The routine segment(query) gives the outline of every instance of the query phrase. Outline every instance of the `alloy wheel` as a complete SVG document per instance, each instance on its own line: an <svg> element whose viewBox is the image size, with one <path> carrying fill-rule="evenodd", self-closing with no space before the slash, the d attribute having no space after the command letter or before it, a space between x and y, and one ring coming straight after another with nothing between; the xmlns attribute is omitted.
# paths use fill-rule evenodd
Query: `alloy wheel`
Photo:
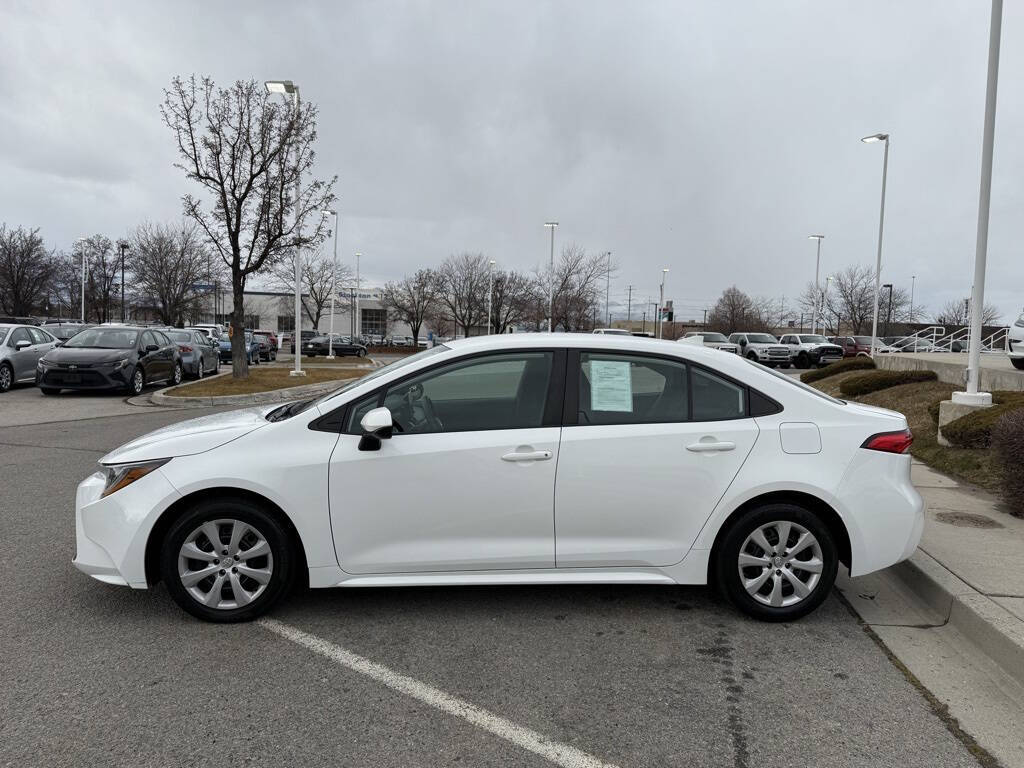
<svg viewBox="0 0 1024 768"><path fill-rule="evenodd" d="M788 607L801 602L812 594L820 581L824 566L822 548L815 536L801 525L788 521L774 521L759 526L747 536L739 551L737 567L743 587L752 598L763 605L775 608Z"/></svg>
<svg viewBox="0 0 1024 768"><path fill-rule="evenodd" d="M202 379L205 374L205 363L201 357L198 364L198 373L197 378Z"/></svg>
<svg viewBox="0 0 1024 768"><path fill-rule="evenodd" d="M133 374L132 383L132 389L135 396L142 393L144 386L144 372L140 369L136 369Z"/></svg>
<svg viewBox="0 0 1024 768"><path fill-rule="evenodd" d="M172 380L174 385L180 384L182 379L182 368L180 364L176 364L174 369L173 374Z"/></svg>
<svg viewBox="0 0 1024 768"><path fill-rule="evenodd" d="M0 365L0 392L5 392L11 388L13 381L11 370L6 364L4 365Z"/></svg>
<svg viewBox="0 0 1024 768"><path fill-rule="evenodd" d="M218 610L229 610L247 606L263 594L273 575L274 563L270 545L262 533L251 524L235 519L218 519L205 522L187 536L179 551L178 560L178 577L186 592L201 605Z"/></svg>

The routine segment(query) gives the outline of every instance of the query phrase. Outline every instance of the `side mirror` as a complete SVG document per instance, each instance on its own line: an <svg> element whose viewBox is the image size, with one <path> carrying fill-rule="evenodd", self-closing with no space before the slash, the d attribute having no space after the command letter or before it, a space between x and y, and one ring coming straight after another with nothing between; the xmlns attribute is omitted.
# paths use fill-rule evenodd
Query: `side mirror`
<svg viewBox="0 0 1024 768"><path fill-rule="evenodd" d="M390 410L384 406L370 410L362 418L360 424L363 434L357 447L362 451L375 451L380 450L382 440L391 438L393 431L393 422Z"/></svg>
<svg viewBox="0 0 1024 768"><path fill-rule="evenodd" d="M18 351L20 351L31 346L32 346L32 342L27 340L20 340L16 342L15 349Z"/></svg>
<svg viewBox="0 0 1024 768"><path fill-rule="evenodd" d="M743 339L741 339L739 343L741 347L745 347L747 345L747 341L744 337Z"/></svg>
<svg viewBox="0 0 1024 768"><path fill-rule="evenodd" d="M157 345L153 344L150 344L145 347L147 353L157 352L161 348Z"/></svg>

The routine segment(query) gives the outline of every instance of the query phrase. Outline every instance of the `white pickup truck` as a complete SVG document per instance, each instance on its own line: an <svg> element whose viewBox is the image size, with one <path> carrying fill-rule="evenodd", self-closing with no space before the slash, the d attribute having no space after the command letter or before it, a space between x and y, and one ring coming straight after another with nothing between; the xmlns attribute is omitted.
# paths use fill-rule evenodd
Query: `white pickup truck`
<svg viewBox="0 0 1024 768"><path fill-rule="evenodd" d="M789 348L780 344L773 335L766 333L750 333L743 332L730 334L728 341L737 344L740 350L739 354L769 367L776 367L789 368L791 364L791 358Z"/></svg>
<svg viewBox="0 0 1024 768"><path fill-rule="evenodd" d="M843 348L836 344L829 342L823 335L813 334L783 334L778 342L789 349L791 362L798 368L822 367L842 359L844 355Z"/></svg>

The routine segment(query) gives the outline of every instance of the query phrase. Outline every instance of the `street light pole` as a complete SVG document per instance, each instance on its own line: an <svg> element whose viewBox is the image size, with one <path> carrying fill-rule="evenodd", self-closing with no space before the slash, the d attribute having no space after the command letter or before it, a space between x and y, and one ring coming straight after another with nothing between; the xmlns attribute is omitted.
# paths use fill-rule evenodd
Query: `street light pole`
<svg viewBox="0 0 1024 768"><path fill-rule="evenodd" d="M817 248L815 278L814 307L812 313L812 323L811 334L816 333L816 320L818 313L818 304L820 292L820 262L821 242L825 236L821 234L808 235L808 239L817 240Z"/></svg>
<svg viewBox="0 0 1024 768"><path fill-rule="evenodd" d="M333 215L334 221L334 248L332 268L331 293L331 300L330 307L331 315L329 323L329 353L326 359L334 359L333 350L333 340L336 286L337 269L338 225L338 212L335 210L322 210L323 216Z"/></svg>
<svg viewBox="0 0 1024 768"><path fill-rule="evenodd" d="M991 393L979 393L981 336L984 306L984 287L986 267L996 103L1001 30L1002 0L992 0L983 141L982 163L979 202L974 279L972 290L968 358L966 373L966 393L953 392L954 401L979 405L991 405Z"/></svg>
<svg viewBox="0 0 1024 768"><path fill-rule="evenodd" d="M611 327L610 318L610 290L611 250L606 253L607 262L606 265L606 327Z"/></svg>
<svg viewBox="0 0 1024 768"><path fill-rule="evenodd" d="M669 271L669 268L663 268L662 273L662 279L660 285L660 295L658 311L658 323L657 338L662 339L662 328L664 309L664 289L666 276Z"/></svg>
<svg viewBox="0 0 1024 768"><path fill-rule="evenodd" d="M488 313L487 334L490 335L492 331L492 309L493 287L493 268L495 264L495 260L490 260L488 266L489 281L488 302Z"/></svg>
<svg viewBox="0 0 1024 768"><path fill-rule="evenodd" d="M361 318L359 312L360 277L360 267L361 253L355 253L356 263L356 289L354 305L356 330L357 337L361 340L362 336Z"/></svg>
<svg viewBox="0 0 1024 768"><path fill-rule="evenodd" d="M876 353L878 344L877 339L877 333L880 286L880 277L885 205L887 178L887 165L890 141L889 134L880 133L861 138L863 143L875 143L880 141L884 142L883 167L877 251L872 330L872 341L871 354L873 358Z"/></svg>
<svg viewBox="0 0 1024 768"><path fill-rule="evenodd" d="M82 266L81 289L81 318L80 322L84 324L86 322L85 311L86 279L86 250L84 244L81 249L82 253ZM86 238L76 238L76 244L88 242Z"/></svg>
<svg viewBox="0 0 1024 768"><path fill-rule="evenodd" d="M119 244L120 248L121 264L120 263L121 273L121 322L126 323L125 296L125 284L124 280L125 264L125 251L129 246L122 240Z"/></svg>
<svg viewBox="0 0 1024 768"><path fill-rule="evenodd" d="M294 259L295 263L294 275L295 283L295 344L294 369L290 372L291 376L305 376L301 368L301 329L302 253L300 244L301 234L300 196L301 192L300 169L300 158L297 150L296 157L296 166L295 189L294 193L296 242ZM296 126L300 113L301 102L299 86L288 79L283 81L265 81L265 87L268 93L278 93L291 95Z"/></svg>
<svg viewBox="0 0 1024 768"><path fill-rule="evenodd" d="M554 248L554 239L555 229L560 223L553 221L548 221L544 226L550 229L551 235L549 279L549 309L548 332L552 332L553 328L554 300L554 262L553 258Z"/></svg>
<svg viewBox="0 0 1024 768"><path fill-rule="evenodd" d="M632 285L628 285L627 304L627 325L632 333L631 316L631 301Z"/></svg>
<svg viewBox="0 0 1024 768"><path fill-rule="evenodd" d="M912 284L910 298L909 323L913 324L914 320L913 306L914 296L914 292L916 277L915 275L912 275Z"/></svg>
<svg viewBox="0 0 1024 768"><path fill-rule="evenodd" d="M891 321L892 307L892 298L893 284L889 283L890 284L884 284L880 287L888 289L887 314L885 324L885 335L888 336L889 326Z"/></svg>

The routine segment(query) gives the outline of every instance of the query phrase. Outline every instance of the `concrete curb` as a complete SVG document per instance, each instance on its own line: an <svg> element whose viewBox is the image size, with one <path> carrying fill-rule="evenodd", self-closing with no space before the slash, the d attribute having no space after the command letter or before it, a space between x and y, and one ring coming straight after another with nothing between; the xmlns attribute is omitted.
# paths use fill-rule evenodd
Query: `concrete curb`
<svg viewBox="0 0 1024 768"><path fill-rule="evenodd" d="M1024 621L963 581L923 550L918 549L909 559L892 567L891 572L918 597L971 641L1020 684L1024 685Z"/></svg>
<svg viewBox="0 0 1024 768"><path fill-rule="evenodd" d="M224 405L253 405L284 402L325 393L339 387L346 380L333 380L257 393L223 396L182 397L165 394L171 387L159 390L150 395L150 401L155 405L185 407L204 407Z"/></svg>

